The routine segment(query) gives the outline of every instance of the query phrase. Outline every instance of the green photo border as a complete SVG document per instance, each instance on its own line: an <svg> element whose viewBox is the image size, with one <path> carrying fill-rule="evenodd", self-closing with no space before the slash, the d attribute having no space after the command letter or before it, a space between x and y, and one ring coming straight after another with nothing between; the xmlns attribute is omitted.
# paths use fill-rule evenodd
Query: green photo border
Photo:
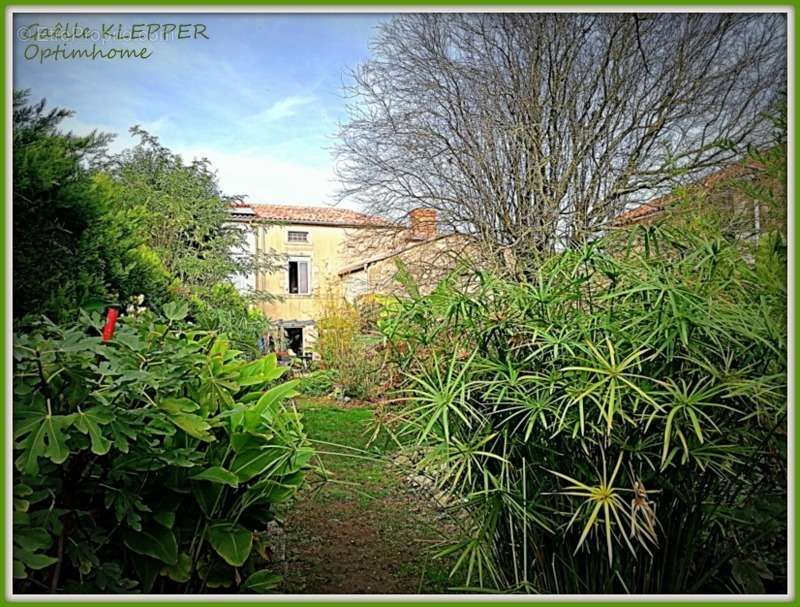
<svg viewBox="0 0 800 607"><path fill-rule="evenodd" d="M151 7L184 9L192 7L201 13L204 8L231 9L241 11L249 6L282 9L296 7L306 10L340 8L342 12L376 7L383 11L395 7L401 11L416 7L431 9L464 7L467 12L472 7L521 10L553 7L572 9L576 12L590 11L594 8L646 8L653 11L729 7L739 10L750 7L754 10L787 10L790 37L789 82L789 127L792 132L789 161L793 166L789 178L789 205L796 197L794 177L798 168L797 145L798 113L795 95L798 76L796 10L798 0L788 3L739 0L692 2L688 0L619 0L612 2L585 0L558 2L539 0L503 0L495 4L484 0L403 0L399 3L388 0L350 0L344 3L331 0L299 0L290 2L278 0L237 0L230 4L212 0L140 0L135 2L88 0L69 2L65 0L4 2L3 9L2 47L0 53L4 63L3 126L5 144L3 148L4 170L2 179L5 195L4 213L0 219L2 227L0 261L5 269L3 277L4 297L0 302L3 321L2 344L6 356L2 383L4 407L13 406L6 399L10 374L11 320L6 318L11 288L10 222L11 192L10 186L11 162L8 152L11 146L10 91L10 57L5 56L11 44L6 35L12 11L23 12L27 8L52 8L55 13L61 7L94 11L103 6L129 9L131 13L145 12ZM478 595L452 595L433 600L424 595L399 598L386 594L386 598L352 601L359 605L382 605L405 602L421 605L491 605L499 602L520 604L534 602L570 606L592 604L615 605L635 605L640 601L571 596L564 601L552 596L493 595L489 601ZM236 600L236 595L219 595L205 599L188 594L185 599L168 601L122 594L118 599L99 599L89 604L96 605L144 602L151 607L168 606L183 603L210 605L265 603L273 605L296 606L324 603L350 605L347 598L334 595L325 598L288 600L279 595L263 595L243 601ZM789 407L793 406L794 387L799 368L800 352L794 323L797 307L794 288L798 278L798 251L794 243L798 219L796 213L789 227L790 252L794 248L788 267L790 289L789 330L793 341L789 354L794 363L790 372ZM675 605L705 603L733 603L737 605L761 605L765 603L798 604L795 571L789 571L790 591L794 591L796 597L772 599L767 594L761 601L737 600L736 595L705 600L698 598L680 600L680 595L647 599L641 602ZM54 603L16 598L8 600L6 584L6 569L11 564L5 562L7 528L4 510L0 533L2 572L0 576L0 603L43 607ZM795 505L793 537L788 539L796 566L798 517L795 503L796 479L788 478L790 505ZM4 492L4 505L10 504L11 492L6 487L6 448L5 441L0 455ZM793 473L797 471L800 459L796 447L793 454ZM4 442L7 409L3 409L2 423ZM795 417L793 430L795 448L798 427Z"/></svg>

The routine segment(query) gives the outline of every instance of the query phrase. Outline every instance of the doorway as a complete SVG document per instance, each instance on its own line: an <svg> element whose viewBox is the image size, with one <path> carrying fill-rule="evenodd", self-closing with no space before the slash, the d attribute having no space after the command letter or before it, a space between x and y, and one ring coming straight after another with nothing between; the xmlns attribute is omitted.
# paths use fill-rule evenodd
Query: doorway
<svg viewBox="0 0 800 607"><path fill-rule="evenodd" d="M303 328L285 328L284 330L286 338L286 343L287 349L291 350L296 356L303 356Z"/></svg>

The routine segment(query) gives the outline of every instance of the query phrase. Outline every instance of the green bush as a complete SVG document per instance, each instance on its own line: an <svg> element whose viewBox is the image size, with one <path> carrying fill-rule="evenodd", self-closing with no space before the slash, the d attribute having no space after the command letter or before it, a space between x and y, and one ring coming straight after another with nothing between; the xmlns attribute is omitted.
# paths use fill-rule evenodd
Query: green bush
<svg viewBox="0 0 800 607"><path fill-rule="evenodd" d="M335 370L335 386L341 395L361 400L367 400L375 396L382 379L383 357L378 355L376 346L382 341L381 337L362 333L363 319L360 309L332 291L324 296L322 311L316 322L318 334L315 347L325 368Z"/></svg>
<svg viewBox="0 0 800 607"><path fill-rule="evenodd" d="M14 489L13 568L16 592L202 592L208 590L266 591L276 586L278 577L269 571L267 526L274 514L274 505L289 500L302 482L312 454L299 417L287 400L296 394L297 381L276 383L284 371L272 355L249 363L219 334L185 328L186 304L164 305L164 319L147 312L137 317L122 316L112 339L104 344L99 336L103 320L97 315L82 314L81 323L63 326L44 321L32 332L14 336Z"/></svg>
<svg viewBox="0 0 800 607"><path fill-rule="evenodd" d="M241 350L251 357L259 356L258 339L270 329L270 322L261 311L250 307L249 301L238 292L234 286L226 283L219 283L204 291L203 296L193 295L190 299L190 314L196 325L201 329L217 331L225 334L236 348Z"/></svg>
<svg viewBox="0 0 800 607"><path fill-rule="evenodd" d="M14 319L37 317L43 314L56 321L76 321L78 308L119 302L134 294L147 293L150 301L157 301L165 296L170 280L166 269L141 236L144 218L139 210L121 208L119 187L106 176L92 171L89 162L105 152L108 136L92 134L83 138L59 131L59 125L71 112L59 109L45 111L43 102L33 105L29 103L27 91L14 94L13 147L13 232L14 242L13 261Z"/></svg>
<svg viewBox="0 0 800 607"><path fill-rule="evenodd" d="M309 396L327 396L334 392L337 381L337 375L335 370L331 369L326 369L322 370L317 370L299 378L298 390L303 394Z"/></svg>
<svg viewBox="0 0 800 607"><path fill-rule="evenodd" d="M192 316L201 327L227 333L236 346L255 356L257 339L269 327L262 313L249 309L249 301L237 293L229 279L235 274L274 270L275 259L270 255L247 254L242 251L244 232L229 225L228 200L219 190L215 173L206 161L187 163L139 128L130 129L141 142L111 159L107 158L109 135L94 133L82 138L60 130L61 122L73 112L57 108L46 111L44 101L31 105L27 91L14 93L14 195L14 317L20 330L43 314L55 322L75 322L79 309L101 309L109 305L124 305L132 297L144 294L148 306L179 298L190 302ZM269 299L271 294L259 293L260 298Z"/></svg>
<svg viewBox="0 0 800 607"><path fill-rule="evenodd" d="M685 222L677 229L668 223L641 227L550 258L525 280L510 280L481 271L451 276L429 296L411 295L380 321L405 378L397 426L392 428L400 442L425 453L417 466L436 477L438 486L456 497L464 535L442 553L456 556L456 569L466 571L468 585L506 590L557 593L786 592L786 564L786 403L786 243L779 234L764 234L758 243L724 238L711 221Z"/></svg>

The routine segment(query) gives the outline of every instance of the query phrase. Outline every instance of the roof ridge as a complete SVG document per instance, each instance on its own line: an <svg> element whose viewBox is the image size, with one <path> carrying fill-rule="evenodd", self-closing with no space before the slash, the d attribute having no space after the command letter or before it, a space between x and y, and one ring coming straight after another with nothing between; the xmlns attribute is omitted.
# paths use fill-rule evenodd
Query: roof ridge
<svg viewBox="0 0 800 607"><path fill-rule="evenodd" d="M726 164L719 168L688 183L679 185L668 192L648 199L639 203L638 205L619 214L613 220L613 226L624 226L639 219L643 219L651 215L662 211L679 197L678 192L682 189L712 189L728 181L762 169L764 164L749 158L742 158Z"/></svg>
<svg viewBox="0 0 800 607"><path fill-rule="evenodd" d="M252 206L260 206L273 207L297 209L310 209L317 210L321 209L328 210L342 210L362 214L366 214L361 211L357 211L346 207L317 205L296 205L290 204L268 203L246 203Z"/></svg>
<svg viewBox="0 0 800 607"><path fill-rule="evenodd" d="M365 217L381 219L383 221L387 221L383 218L374 214L356 210L345 207L335 206L307 205L277 204L279 203L249 203L250 206L255 207L274 207L284 209L292 209L311 210L316 211L320 210L325 211L336 211L355 214Z"/></svg>
<svg viewBox="0 0 800 607"><path fill-rule="evenodd" d="M372 227L383 226L387 227L392 224L382 217L343 207L327 206L308 206L277 204L267 204L247 203L247 207L258 217L276 222L280 222L304 224L355 226L368 226ZM238 210L235 206L232 210L236 214Z"/></svg>

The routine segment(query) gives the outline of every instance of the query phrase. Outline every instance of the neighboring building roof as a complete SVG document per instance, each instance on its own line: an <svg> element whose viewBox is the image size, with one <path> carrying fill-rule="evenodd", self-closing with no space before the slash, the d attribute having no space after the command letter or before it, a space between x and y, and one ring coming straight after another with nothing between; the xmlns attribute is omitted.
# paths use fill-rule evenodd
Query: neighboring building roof
<svg viewBox="0 0 800 607"><path fill-rule="evenodd" d="M365 270L370 266L374 264L396 256L423 245L432 243L436 241L454 236L452 233L448 235L438 235L425 240L417 240L411 244L403 246L387 252L365 259L353 264L344 267L338 270L338 275L342 276Z"/></svg>
<svg viewBox="0 0 800 607"><path fill-rule="evenodd" d="M234 217L243 216L241 212L243 208L249 208L256 217L265 221L292 224L355 227L397 227L391 223L379 217L357 212L346 208L273 205L249 204L251 205L236 205L231 208L231 213Z"/></svg>
<svg viewBox="0 0 800 607"><path fill-rule="evenodd" d="M617 227L622 227L643 221L662 212L679 198L674 194L670 193L650 200L635 208L621 214L615 218L613 225ZM759 164L751 161L746 163L738 163L727 166L690 185L690 187L696 187L704 189L711 189L724 182L751 174L760 168Z"/></svg>

